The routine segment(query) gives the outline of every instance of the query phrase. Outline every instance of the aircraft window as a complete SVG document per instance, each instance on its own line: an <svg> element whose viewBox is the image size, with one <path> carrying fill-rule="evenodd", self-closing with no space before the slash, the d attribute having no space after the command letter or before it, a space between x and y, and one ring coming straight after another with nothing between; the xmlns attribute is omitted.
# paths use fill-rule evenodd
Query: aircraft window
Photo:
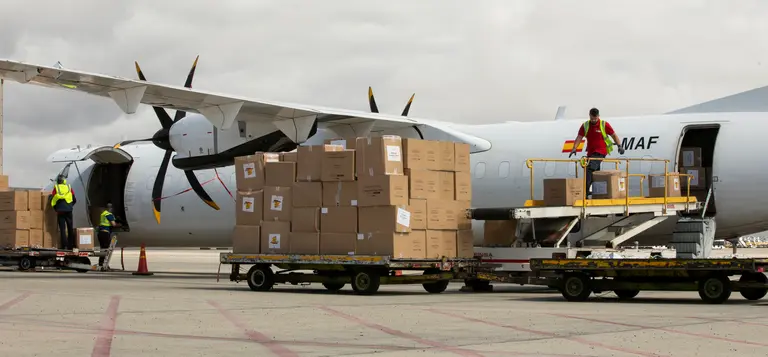
<svg viewBox="0 0 768 357"><path fill-rule="evenodd" d="M483 178L485 174L485 172L486 166L484 162L478 162L475 168L475 178Z"/></svg>
<svg viewBox="0 0 768 357"><path fill-rule="evenodd" d="M510 169L510 163L506 161L502 161L499 165L498 171L499 169L498 176L501 178L505 178L509 177Z"/></svg>

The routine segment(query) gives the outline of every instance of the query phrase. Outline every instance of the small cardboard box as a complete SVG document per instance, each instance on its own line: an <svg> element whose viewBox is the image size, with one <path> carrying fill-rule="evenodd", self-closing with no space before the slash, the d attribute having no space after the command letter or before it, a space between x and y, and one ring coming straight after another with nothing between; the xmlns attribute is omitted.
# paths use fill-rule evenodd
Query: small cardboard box
<svg viewBox="0 0 768 357"><path fill-rule="evenodd" d="M665 197L665 175L660 175L653 174L649 176L649 197ZM675 171L669 174L676 174L672 176L667 176L666 181L666 197L681 197L681 186L680 182L683 177L677 176Z"/></svg>
<svg viewBox="0 0 768 357"><path fill-rule="evenodd" d="M31 211L41 211L42 209L42 198L41 191L39 190L31 190L29 191L28 192L28 210Z"/></svg>
<svg viewBox="0 0 768 357"><path fill-rule="evenodd" d="M261 243L260 238L261 226L251 226L235 225L233 232L233 253L258 254L261 252Z"/></svg>
<svg viewBox="0 0 768 357"><path fill-rule="evenodd" d="M321 180L329 182L334 181L355 181L356 176L355 155L355 150L343 150L341 151L330 151L324 152L322 157Z"/></svg>
<svg viewBox="0 0 768 357"><path fill-rule="evenodd" d="M292 207L292 216L291 221L292 225L291 230L293 232L302 232L317 233L321 231L320 211L321 207Z"/></svg>
<svg viewBox="0 0 768 357"><path fill-rule="evenodd" d="M398 232L405 233L411 231L411 212L409 212L406 204L399 206L388 206L366 207L361 207L359 214L359 232L363 233L378 232Z"/></svg>
<svg viewBox="0 0 768 357"><path fill-rule="evenodd" d="M28 203L29 193L26 191L22 191L19 190L15 191L0 191L0 211L28 211Z"/></svg>
<svg viewBox="0 0 768 357"><path fill-rule="evenodd" d="M356 241L358 235L354 233L320 233L320 254L329 255L351 255L355 254Z"/></svg>
<svg viewBox="0 0 768 357"><path fill-rule="evenodd" d="M0 211L0 229L31 229L30 215L31 216L29 211Z"/></svg>
<svg viewBox="0 0 768 357"><path fill-rule="evenodd" d="M261 228L261 253L290 253L290 244L291 224L290 222L276 221L263 221Z"/></svg>
<svg viewBox="0 0 768 357"><path fill-rule="evenodd" d="M445 200L455 200L455 181L454 172L444 172L439 172L439 188L438 199Z"/></svg>
<svg viewBox="0 0 768 357"><path fill-rule="evenodd" d="M366 176L362 177L358 182L358 204L360 207L373 206L405 205L409 203L408 188L409 190L408 177L400 175L379 175L370 177Z"/></svg>
<svg viewBox="0 0 768 357"><path fill-rule="evenodd" d="M448 171L453 172L455 169L455 143L451 141L438 141L439 148L438 155L438 170L443 171Z"/></svg>
<svg viewBox="0 0 768 357"><path fill-rule="evenodd" d="M323 190L324 184L320 182L295 182L292 187L292 201L293 207L318 207L323 206Z"/></svg>
<svg viewBox="0 0 768 357"><path fill-rule="evenodd" d="M322 182L322 202L321 206L327 207L338 206L358 206L358 181L340 181L336 182Z"/></svg>
<svg viewBox="0 0 768 357"><path fill-rule="evenodd" d="M457 233L457 257L462 258L474 258L474 236L472 230L459 230Z"/></svg>
<svg viewBox="0 0 768 357"><path fill-rule="evenodd" d="M427 229L432 230L455 230L459 229L459 224L458 220L459 214L459 206L456 201L436 200L427 200Z"/></svg>
<svg viewBox="0 0 768 357"><path fill-rule="evenodd" d="M0 249L5 248L13 248L24 247L29 245L29 230L25 229L24 230L8 229L0 229Z"/></svg>
<svg viewBox="0 0 768 357"><path fill-rule="evenodd" d="M39 248L44 247L44 244L43 233L42 229L29 229L29 246Z"/></svg>
<svg viewBox="0 0 768 357"><path fill-rule="evenodd" d="M407 138L402 140L404 159L404 169L423 170L436 170L439 168L438 159L438 155L439 147L438 142L418 139Z"/></svg>
<svg viewBox="0 0 768 357"><path fill-rule="evenodd" d="M442 172L424 170L410 169L405 169L405 173L408 178L409 184L409 198L426 199L440 199L441 180L440 182Z"/></svg>
<svg viewBox="0 0 768 357"><path fill-rule="evenodd" d="M460 201L471 201L472 195L472 189L471 172L454 172L455 194L455 200Z"/></svg>
<svg viewBox="0 0 768 357"><path fill-rule="evenodd" d="M32 210L34 211L29 211L29 223L30 229L43 229L44 225L44 211L40 210Z"/></svg>
<svg viewBox="0 0 768 357"><path fill-rule="evenodd" d="M427 230L427 200L419 199L410 199L409 204L407 209L411 214L411 229L416 230Z"/></svg>
<svg viewBox="0 0 768 357"><path fill-rule="evenodd" d="M455 163L455 172L469 173L471 171L470 160L470 145L463 143L454 143Z"/></svg>
<svg viewBox="0 0 768 357"><path fill-rule="evenodd" d="M268 162L279 162L280 155L276 153L255 153L257 154L238 157L235 158L234 162L236 174L236 187L238 191L255 191L263 189L265 185L265 164Z"/></svg>
<svg viewBox="0 0 768 357"><path fill-rule="evenodd" d="M80 250L93 250L95 246L95 242L96 236L93 228L90 227L86 228L77 228L76 230L75 247Z"/></svg>
<svg viewBox="0 0 768 357"><path fill-rule="evenodd" d="M335 206L333 207L322 207L320 210L320 224L321 232L326 233L358 233L358 207L344 206Z"/></svg>
<svg viewBox="0 0 768 357"><path fill-rule="evenodd" d="M683 167L680 173L684 174L691 175L690 180L690 189L707 189L707 183L706 178L707 176L706 169L702 167ZM682 191L687 191L689 177L685 176L680 176L681 182Z"/></svg>
<svg viewBox="0 0 768 357"><path fill-rule="evenodd" d="M349 137L345 138L340 138L326 139L323 144L330 145L336 145L340 146L345 150L356 150L356 137Z"/></svg>
<svg viewBox="0 0 768 357"><path fill-rule="evenodd" d="M610 199L625 198L627 195L627 182L626 173L622 171L612 170L602 170L593 173L592 192L592 199Z"/></svg>
<svg viewBox="0 0 768 357"><path fill-rule="evenodd" d="M322 173L323 153L329 151L340 151L345 149L340 145L316 145L314 146L299 146L297 149L297 181L302 182L317 182L321 181Z"/></svg>
<svg viewBox="0 0 768 357"><path fill-rule="evenodd" d="M297 151L294 151L290 152L285 152L280 154L280 161L285 162L290 162L297 163L298 161L298 155Z"/></svg>
<svg viewBox="0 0 768 357"><path fill-rule="evenodd" d="M447 257L452 258L457 256L457 231L441 230L426 230L426 258L431 258L429 259Z"/></svg>
<svg viewBox="0 0 768 357"><path fill-rule="evenodd" d="M320 254L320 233L314 232L291 232L290 245L289 250L291 254Z"/></svg>
<svg viewBox="0 0 768 357"><path fill-rule="evenodd" d="M584 198L583 180L579 178L551 178L543 180L543 199L546 206L572 206L576 201Z"/></svg>
<svg viewBox="0 0 768 357"><path fill-rule="evenodd" d="M236 205L236 225L245 226L259 226L263 218L264 196L264 191L260 190L259 191L247 192L237 192Z"/></svg>
<svg viewBox="0 0 768 357"><path fill-rule="evenodd" d="M397 259L412 259L425 258L426 254L426 231L421 230L407 233L385 232L361 233L357 235L355 254L360 255L387 255Z"/></svg>
<svg viewBox="0 0 768 357"><path fill-rule="evenodd" d="M362 167L357 167L357 176L359 180L362 177L369 177L381 175L403 175L403 168L402 141L401 137L393 135L384 135L379 137L357 138L356 149L358 155L364 155L361 161Z"/></svg>
<svg viewBox="0 0 768 357"><path fill-rule="evenodd" d="M292 162L267 162L265 165L265 186L291 186L296 180L296 164Z"/></svg>
<svg viewBox="0 0 768 357"><path fill-rule="evenodd" d="M264 191L264 203L263 211L264 221L283 221L288 222L291 220L292 206L292 187L272 186L265 186ZM264 228L262 223L262 233Z"/></svg>
<svg viewBox="0 0 768 357"><path fill-rule="evenodd" d="M5 191L9 190L9 177L6 175L0 175L0 191Z"/></svg>
<svg viewBox="0 0 768 357"><path fill-rule="evenodd" d="M679 166L686 167L702 167L702 149L699 147L681 147L680 151L680 155L678 160Z"/></svg>

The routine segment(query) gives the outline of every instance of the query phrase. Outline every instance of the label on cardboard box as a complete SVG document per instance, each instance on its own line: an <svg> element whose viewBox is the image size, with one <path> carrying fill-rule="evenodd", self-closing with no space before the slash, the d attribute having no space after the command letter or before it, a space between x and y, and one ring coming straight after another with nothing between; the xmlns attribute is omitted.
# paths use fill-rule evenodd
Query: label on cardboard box
<svg viewBox="0 0 768 357"><path fill-rule="evenodd" d="M401 147L392 145L387 145L386 148L387 156L387 160L389 161L398 162L402 161Z"/></svg>
<svg viewBox="0 0 768 357"><path fill-rule="evenodd" d="M332 145L337 145L342 146L346 151L347 147L347 141L344 139L339 139L335 140L331 140L330 143Z"/></svg>
<svg viewBox="0 0 768 357"><path fill-rule="evenodd" d="M652 176L651 185L651 187L656 188L660 188L664 187L665 183L664 176Z"/></svg>
<svg viewBox="0 0 768 357"><path fill-rule="evenodd" d="M242 210L242 211L246 212L253 213L254 211L255 200L254 197L243 197Z"/></svg>
<svg viewBox="0 0 768 357"><path fill-rule="evenodd" d="M397 223L406 227L410 227L410 225L411 213L406 210L403 209L398 207L397 210L397 216L396 221Z"/></svg>
<svg viewBox="0 0 768 357"><path fill-rule="evenodd" d="M281 234L269 234L269 240L268 245L269 249L280 249L281 241Z"/></svg>
<svg viewBox="0 0 768 357"><path fill-rule="evenodd" d="M92 244L93 240L92 239L92 235L88 235L82 234L79 237L79 244L82 245L88 245Z"/></svg>
<svg viewBox="0 0 768 357"><path fill-rule="evenodd" d="M674 177L673 181L674 189L675 190L680 190L680 182L679 177Z"/></svg>
<svg viewBox="0 0 768 357"><path fill-rule="evenodd" d="M695 156L693 151L683 151L683 165L686 166L690 167L691 166L695 166Z"/></svg>
<svg viewBox="0 0 768 357"><path fill-rule="evenodd" d="M618 189L620 192L626 190L626 182L625 178L622 177L618 179Z"/></svg>
<svg viewBox="0 0 768 357"><path fill-rule="evenodd" d="M699 183L699 170L695 169L691 169L687 170L687 172L691 177L690 184L693 186L697 186Z"/></svg>
<svg viewBox="0 0 768 357"><path fill-rule="evenodd" d="M592 185L592 193L597 195L606 194L608 193L607 187L608 183L604 181L600 181L602 182L593 182Z"/></svg>
<svg viewBox="0 0 768 357"><path fill-rule="evenodd" d="M255 178L256 176L256 171L255 164L253 163L244 163L243 166L244 178Z"/></svg>
<svg viewBox="0 0 768 357"><path fill-rule="evenodd" d="M271 202L272 202L271 206L271 210L276 211L282 211L283 209L283 196L273 195L271 197Z"/></svg>

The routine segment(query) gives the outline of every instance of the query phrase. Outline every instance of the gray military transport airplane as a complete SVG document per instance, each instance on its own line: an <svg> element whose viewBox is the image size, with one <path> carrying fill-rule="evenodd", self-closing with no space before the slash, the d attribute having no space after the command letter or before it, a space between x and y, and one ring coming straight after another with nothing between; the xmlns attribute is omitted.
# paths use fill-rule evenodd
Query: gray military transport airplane
<svg viewBox="0 0 768 357"><path fill-rule="evenodd" d="M230 236L234 222L234 157L261 151L290 151L301 145L317 144L328 138L389 134L433 140L450 140L469 144L471 148L473 207L500 207L521 206L529 197L529 171L524 164L527 158L568 158L569 142L585 119L566 120L560 107L555 121L505 122L493 124L461 124L407 117L410 101L401 115L380 114L369 91L372 113L225 95L191 88L194 64L184 87L148 82L137 65L138 80L0 59L0 77L6 80L81 92L112 99L124 113L134 114L140 104L152 105L160 122L159 130L150 138L107 145L63 149L51 155L48 160L62 164L74 189L87 192L88 204L77 204L76 225L89 226L90 208L111 201L118 216L124 217L127 231L121 234L121 246L136 246L142 242L155 247L231 247ZM621 135L626 158L667 158L676 168L680 147L702 146L704 167L712 167L711 186L716 193L706 214L717 216L717 238L732 238L768 229L768 176L764 173L768 164L768 142L763 135L768 129L768 86L663 114L607 118ZM536 167L536 178L573 176L573 164L550 162ZM643 162L631 166L631 173L664 174L664 163ZM482 236L482 222L473 222L476 243ZM668 225L648 234L669 235L672 227ZM177 110L172 119L166 109ZM630 188L630 193L637 194L639 186ZM541 195L541 185L537 184L536 195Z"/></svg>

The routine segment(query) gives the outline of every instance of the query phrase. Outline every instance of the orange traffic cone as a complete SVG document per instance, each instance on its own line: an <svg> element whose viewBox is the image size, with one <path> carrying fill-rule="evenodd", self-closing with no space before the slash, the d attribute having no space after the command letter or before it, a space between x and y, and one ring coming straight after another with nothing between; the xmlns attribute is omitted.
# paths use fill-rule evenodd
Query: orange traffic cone
<svg viewBox="0 0 768 357"><path fill-rule="evenodd" d="M141 245L139 261L138 265L138 269L137 271L132 273L134 275L138 275L147 276L152 275L154 274L148 271L146 256L145 245L143 242Z"/></svg>

